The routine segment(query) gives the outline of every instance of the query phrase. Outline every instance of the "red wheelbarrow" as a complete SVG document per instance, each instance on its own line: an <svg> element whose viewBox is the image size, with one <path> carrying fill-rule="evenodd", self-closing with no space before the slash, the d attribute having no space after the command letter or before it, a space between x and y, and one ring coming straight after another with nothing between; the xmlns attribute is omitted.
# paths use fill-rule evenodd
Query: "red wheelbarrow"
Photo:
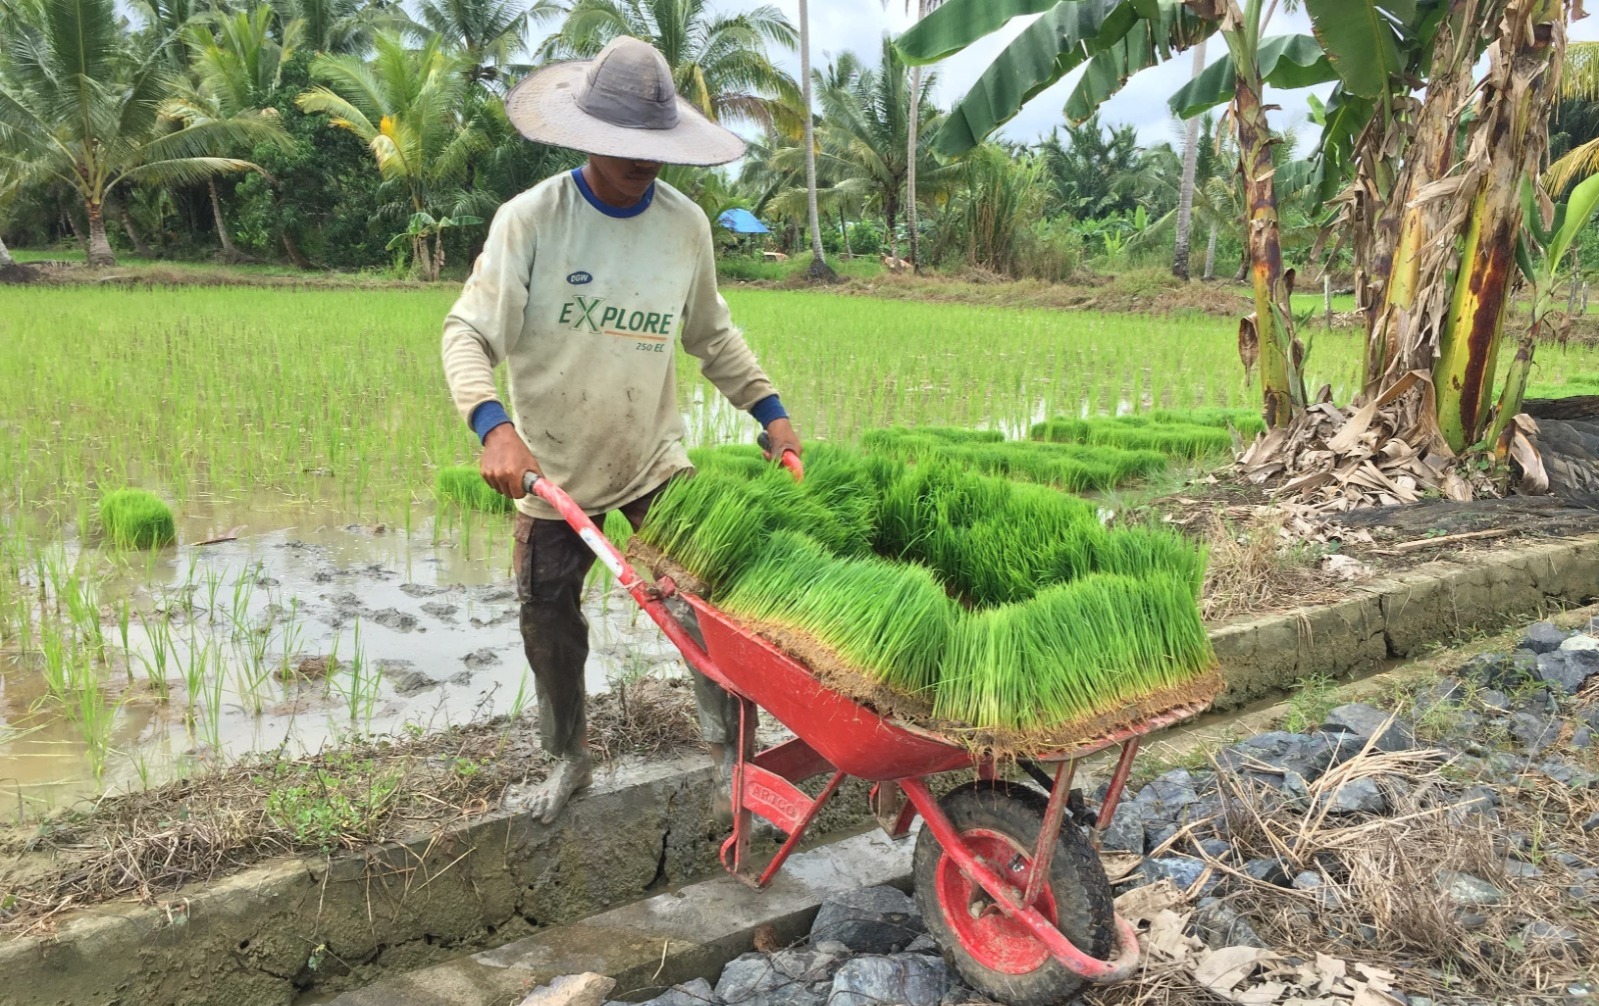
<svg viewBox="0 0 1599 1006"><path fill-rule="evenodd" d="M1040 1006L1067 1001L1084 984L1127 980L1138 966L1139 949L1133 927L1115 915L1110 886L1097 852L1102 829L1112 820L1143 735L1195 716L1206 704L1182 707L1112 734L1020 763L1044 789L999 778L995 765L941 735L879 714L823 684L801 663L699 597L680 590L669 576L652 581L640 576L559 486L530 472L523 485L555 508L695 668L741 700L744 738L732 777L733 832L720 851L724 867L754 887L764 887L787 860L823 807L849 775L873 782L871 808L890 837L908 836L917 815L925 822L916 839L913 870L917 902L930 933L973 989L1014 1006ZM1119 744L1120 753L1097 818L1091 823L1071 785L1078 760ZM763 866L749 858L752 816L756 814L787 834L775 856ZM795 739L754 753L752 737L758 706L794 733ZM978 778L937 798L928 787L929 776L974 768ZM675 597L693 608L703 647L670 612L665 601ZM814 798L796 785L821 775L828 779ZM787 454L782 461L800 475L799 458Z"/></svg>

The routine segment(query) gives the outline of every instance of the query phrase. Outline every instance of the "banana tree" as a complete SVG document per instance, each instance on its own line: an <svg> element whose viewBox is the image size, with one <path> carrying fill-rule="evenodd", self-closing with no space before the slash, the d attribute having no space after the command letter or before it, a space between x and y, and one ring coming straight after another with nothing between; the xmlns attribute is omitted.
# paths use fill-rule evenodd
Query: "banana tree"
<svg viewBox="0 0 1599 1006"><path fill-rule="evenodd" d="M949 0L900 37L898 46L909 62L931 63L961 50L1018 17L1041 14L1006 47L951 112L934 140L939 151L953 157L964 153L1017 113L1027 101L1078 67L1085 68L1064 109L1069 120L1084 121L1132 76L1219 32L1229 55L1198 76L1173 99L1173 106L1190 115L1221 102L1229 102L1240 153L1239 169L1245 182L1254 313L1240 322L1239 345L1246 364L1260 361L1265 417L1270 426L1283 427L1304 407L1306 397L1289 301L1291 277L1282 264L1272 156L1273 134L1266 121L1265 86L1298 87L1334 80L1337 72L1309 36L1264 36L1271 8L1261 0L1175 0Z"/></svg>

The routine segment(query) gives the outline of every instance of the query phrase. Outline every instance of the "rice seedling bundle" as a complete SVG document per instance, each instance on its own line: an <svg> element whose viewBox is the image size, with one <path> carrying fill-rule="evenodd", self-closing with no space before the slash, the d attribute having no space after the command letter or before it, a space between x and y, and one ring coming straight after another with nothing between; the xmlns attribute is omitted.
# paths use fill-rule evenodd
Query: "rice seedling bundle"
<svg viewBox="0 0 1599 1006"><path fill-rule="evenodd" d="M872 431L862 436L862 446L873 453L912 463L942 460L973 471L1051 486L1071 492L1106 490L1166 469L1167 457L1159 451L1072 443L1046 443L1035 441L1004 441L997 431L951 431L937 428L919 431L896 429ZM969 432L985 436L980 440L958 435Z"/></svg>
<svg viewBox="0 0 1599 1006"><path fill-rule="evenodd" d="M148 491L136 489L122 489L105 493L99 504L99 514L105 538L118 548L140 549L164 546L176 540L175 521L171 510L161 499Z"/></svg>
<svg viewBox="0 0 1599 1006"><path fill-rule="evenodd" d="M1126 417L1102 417L1087 419L1056 419L1037 424L1030 431L1030 439L1051 443L1096 445L1121 448L1125 450L1147 450L1185 459L1196 459L1230 451L1233 446L1232 436L1225 428L1189 423L1160 423L1138 416Z"/></svg>
<svg viewBox="0 0 1599 1006"><path fill-rule="evenodd" d="M1196 602L1204 558L1195 547L1166 529L1105 529L1092 504L1043 485L986 475L944 448L986 449L1000 444L991 440L879 430L866 452L819 445L807 452L807 479L799 484L775 466L750 467L745 450L694 452L701 473L664 490L637 537L704 582L719 608L757 628L836 687L899 714L976 729L988 745L1016 747L1065 730L1098 730L1214 693L1213 658ZM886 445L926 440L941 447L913 464L879 453Z"/></svg>
<svg viewBox="0 0 1599 1006"><path fill-rule="evenodd" d="M1266 424L1258 409L1192 408L1194 409L1155 409L1143 414L1152 422L1160 424L1186 424L1234 429L1247 438L1266 432Z"/></svg>
<svg viewBox="0 0 1599 1006"><path fill-rule="evenodd" d="M451 466L440 469L436 476L435 493L440 502L458 505L464 508L490 513L509 513L513 508L512 501L494 489L485 482L479 469L474 466Z"/></svg>

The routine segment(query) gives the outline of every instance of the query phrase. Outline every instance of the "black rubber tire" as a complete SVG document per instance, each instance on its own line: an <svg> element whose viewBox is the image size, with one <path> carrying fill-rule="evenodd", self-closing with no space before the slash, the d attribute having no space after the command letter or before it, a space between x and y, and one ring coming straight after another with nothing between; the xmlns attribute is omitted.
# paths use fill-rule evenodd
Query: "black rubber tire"
<svg viewBox="0 0 1599 1006"><path fill-rule="evenodd" d="M974 990L994 1000L1014 1006L1052 1006L1070 1001L1087 982L1050 957L1034 970L1023 974L1007 974L985 967L970 955L947 919L939 902L936 876L944 849L925 824L918 835L913 860L914 891L925 925L947 960ZM1081 829L1068 818L1063 827L1051 862L1049 882L1056 903L1057 925L1070 942L1099 959L1107 959L1115 943L1114 908L1111 887L1096 853ZM1048 801L1033 787L1017 783L977 781L957 788L941 798L940 805L958 833L978 827L1005 834L1029 850L1035 847Z"/></svg>

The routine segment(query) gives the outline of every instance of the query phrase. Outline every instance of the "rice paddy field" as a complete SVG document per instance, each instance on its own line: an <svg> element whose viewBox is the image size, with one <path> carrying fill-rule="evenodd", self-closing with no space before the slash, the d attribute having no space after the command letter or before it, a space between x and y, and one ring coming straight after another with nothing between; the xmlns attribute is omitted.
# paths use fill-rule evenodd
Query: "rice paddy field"
<svg viewBox="0 0 1599 1006"><path fill-rule="evenodd" d="M445 470L475 463L478 444L451 407L438 362L439 327L456 289L334 289L1 287L0 294L0 734L0 813L24 818L106 789L152 785L250 751L310 751L357 734L429 729L524 709L532 702L509 581L510 517L473 508L471 488ZM1189 431L1183 444L1150 442L1138 420L1159 411L1254 407L1256 395L1236 360L1234 325L1212 317L1152 317L876 300L820 293L730 288L726 296L808 442L857 443L865 431L899 427L907 438L932 425L1061 442L1059 487L1090 494L1139 472L1107 478L1090 451L1117 448L1116 465L1150 465L1151 450L1200 457L1220 443L1215 432ZM674 665L673 653L596 575L586 602L595 632L590 688ZM680 362L680 410L692 445L749 442L756 425L721 401L686 359ZM125 488L153 492L175 514L172 545L106 531L101 500ZM1352 334L1310 332L1310 381L1346 398L1358 369L1359 345ZM1584 393L1599 370L1599 351L1573 345L1541 352L1539 384ZM1114 427L1087 419L1133 415Z"/></svg>

